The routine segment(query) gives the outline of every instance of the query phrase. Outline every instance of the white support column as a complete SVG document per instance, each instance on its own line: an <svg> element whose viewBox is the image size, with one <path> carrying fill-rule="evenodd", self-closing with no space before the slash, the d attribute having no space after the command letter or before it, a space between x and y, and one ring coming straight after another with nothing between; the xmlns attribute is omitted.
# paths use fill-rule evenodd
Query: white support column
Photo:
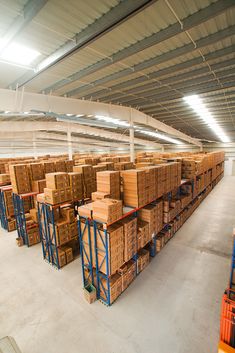
<svg viewBox="0 0 235 353"><path fill-rule="evenodd" d="M204 151L203 150L203 145L201 145L200 148L200 152Z"/></svg>
<svg viewBox="0 0 235 353"><path fill-rule="evenodd" d="M164 146L162 144L161 151L162 152L164 152Z"/></svg>
<svg viewBox="0 0 235 353"><path fill-rule="evenodd" d="M73 158L73 153L72 144L71 131L70 127L68 127L67 134L67 138L68 152L69 160L72 160Z"/></svg>
<svg viewBox="0 0 235 353"><path fill-rule="evenodd" d="M134 141L134 128L133 124L132 109L130 111L130 131L129 129L130 133L130 161L134 163L135 162L135 158Z"/></svg>

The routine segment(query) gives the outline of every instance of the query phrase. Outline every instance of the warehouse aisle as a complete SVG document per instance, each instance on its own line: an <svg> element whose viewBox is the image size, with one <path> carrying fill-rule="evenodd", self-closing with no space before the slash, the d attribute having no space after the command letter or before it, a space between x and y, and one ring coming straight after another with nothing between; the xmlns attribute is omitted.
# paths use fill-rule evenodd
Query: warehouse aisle
<svg viewBox="0 0 235 353"><path fill-rule="evenodd" d="M0 229L0 247L4 249L0 262L0 336L11 335L16 339L23 353L173 353L215 353L218 340L221 297L228 281L232 243L232 229L235 224L235 177L226 176L217 186L199 207L176 235L110 309L98 302L90 306L84 301L81 286L81 277L80 260L75 261L59 272L42 261L41 245L37 245L29 249L25 247L17 248L15 244L15 233L9 234Z"/></svg>

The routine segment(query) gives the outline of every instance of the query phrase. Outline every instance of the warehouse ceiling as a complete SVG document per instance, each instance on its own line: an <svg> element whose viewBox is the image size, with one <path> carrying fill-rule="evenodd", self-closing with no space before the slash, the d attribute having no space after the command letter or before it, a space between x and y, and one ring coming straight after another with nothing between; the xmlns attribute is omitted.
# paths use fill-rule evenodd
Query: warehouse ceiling
<svg viewBox="0 0 235 353"><path fill-rule="evenodd" d="M190 95L199 95L216 122L232 143L235 139L235 0L158 0L153 1L141 0L66 0L51 0L7 1L1 0L0 8L0 88L23 89L28 92L32 92L131 106L201 141L220 141L214 130L185 102L184 97ZM6 48L16 45L34 50L35 59L26 65L11 63L12 59L3 55ZM3 115L1 119L53 121L54 117L46 114L42 116L12 117ZM135 136L158 142L163 141L149 135L143 136L140 131L135 131ZM78 116L92 126L99 124L93 117ZM126 130L120 127L114 132L127 134ZM14 55L19 56L20 50Z"/></svg>

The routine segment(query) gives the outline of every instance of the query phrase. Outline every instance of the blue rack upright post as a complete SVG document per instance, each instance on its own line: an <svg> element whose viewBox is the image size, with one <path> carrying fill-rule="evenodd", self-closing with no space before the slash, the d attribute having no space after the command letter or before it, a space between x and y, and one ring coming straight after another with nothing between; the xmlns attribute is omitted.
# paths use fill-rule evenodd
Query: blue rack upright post
<svg viewBox="0 0 235 353"><path fill-rule="evenodd" d="M91 236L91 231L93 231L93 226L91 225L91 221L89 218L80 216L78 214L78 230L80 245L81 260L82 264L82 269L83 287L85 287L89 284L95 285L94 284L93 266L92 249L93 245L92 243Z"/></svg>
<svg viewBox="0 0 235 353"><path fill-rule="evenodd" d="M11 186L3 186L1 187L0 188L0 219L2 228L8 231L8 222L6 208L7 207L6 204L4 196L4 191L9 190L13 189L12 188Z"/></svg>
<svg viewBox="0 0 235 353"><path fill-rule="evenodd" d="M30 229L30 227L27 228L26 221L24 200L28 199L31 205L31 208L35 208L33 206L33 196L35 196L39 193L35 192L31 192L33 193L23 194L19 194L13 193L13 200L14 210L16 222L16 227L18 235L18 237L22 239L24 245L31 246L29 242L27 229Z"/></svg>

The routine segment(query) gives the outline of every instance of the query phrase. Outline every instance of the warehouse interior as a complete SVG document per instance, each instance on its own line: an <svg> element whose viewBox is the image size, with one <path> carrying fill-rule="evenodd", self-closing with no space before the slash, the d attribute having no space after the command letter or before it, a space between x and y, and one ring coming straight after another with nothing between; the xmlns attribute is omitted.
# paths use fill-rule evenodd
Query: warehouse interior
<svg viewBox="0 0 235 353"><path fill-rule="evenodd" d="M37 353L41 352L154 353L235 352L234 316L235 308L235 277L233 273L235 262L234 230L235 226L235 79L235 0L0 0L0 280L0 352Z"/></svg>

